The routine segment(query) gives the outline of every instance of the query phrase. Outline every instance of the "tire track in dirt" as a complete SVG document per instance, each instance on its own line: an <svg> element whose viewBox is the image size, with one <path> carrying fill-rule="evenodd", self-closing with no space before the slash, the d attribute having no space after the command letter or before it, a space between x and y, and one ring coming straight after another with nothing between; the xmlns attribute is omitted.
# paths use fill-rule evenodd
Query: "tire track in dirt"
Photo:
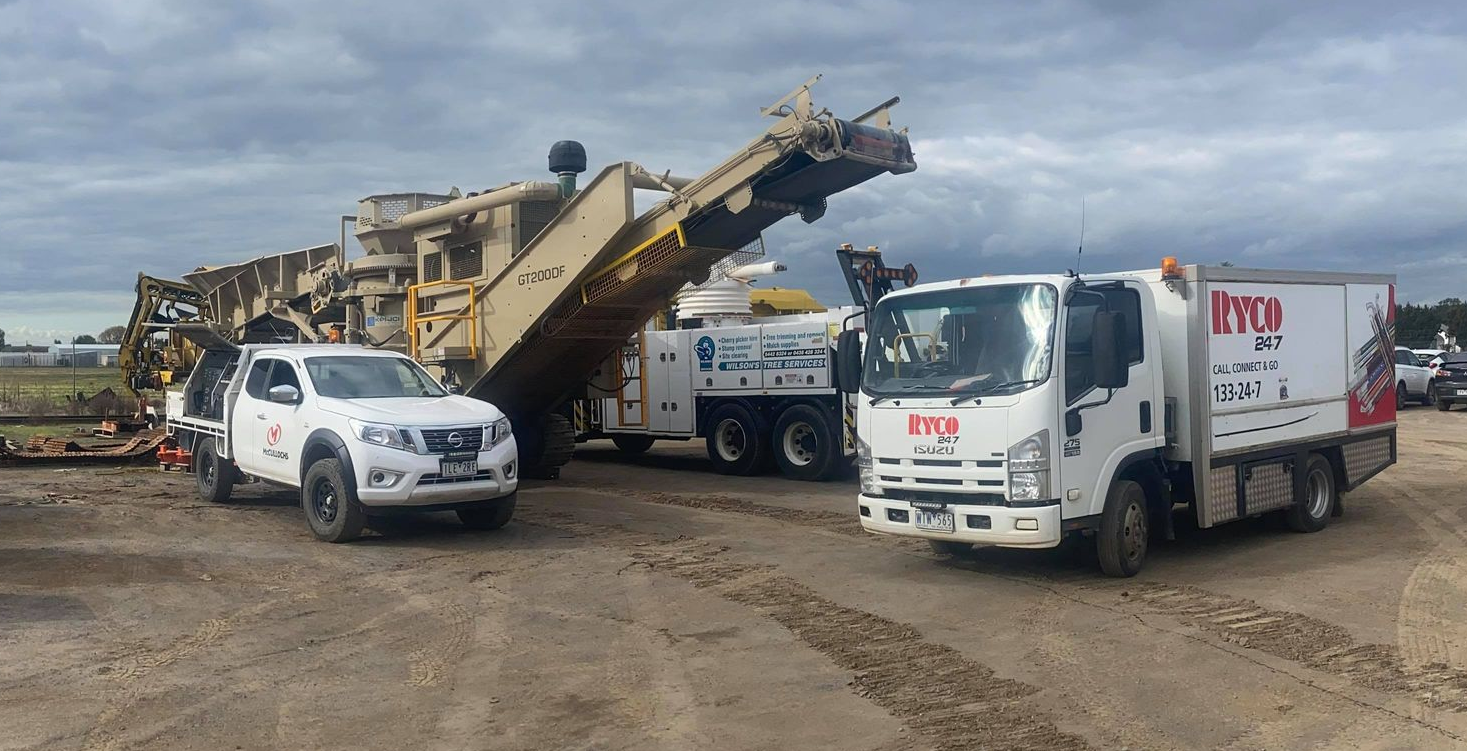
<svg viewBox="0 0 1467 751"><path fill-rule="evenodd" d="M1071 751L1093 748L1084 738L1062 731L1027 700L1042 689L1000 675L947 646L926 640L913 626L838 604L769 566L740 563L724 559L725 548L690 538L669 539L581 522L562 512L536 511L522 519L626 548L636 564L677 577L728 600L750 607L789 630L795 637L853 675L850 686L858 693L931 740L936 749L1049 749Z"/></svg>
<svg viewBox="0 0 1467 751"><path fill-rule="evenodd" d="M1350 680L1361 687L1392 694L1406 695L1430 707L1467 713L1467 671L1437 661L1421 666L1410 666L1395 646L1357 643L1343 628L1303 614L1267 609L1252 601L1215 594L1192 587L1152 583L1136 583L1128 587L1126 607L1150 613L1165 614L1226 641Z"/></svg>
<svg viewBox="0 0 1467 751"><path fill-rule="evenodd" d="M155 669L169 665L189 657L216 644L231 632L229 619L206 619L193 634L182 638L157 651L147 651L129 656L122 664L107 671L107 675L118 681L133 681L146 675Z"/></svg>
<svg viewBox="0 0 1467 751"><path fill-rule="evenodd" d="M469 648L474 630L474 618L469 611L457 603L449 602L433 611L431 631L435 636L423 646L409 653L409 668L408 685L419 687L436 686L449 676L452 668Z"/></svg>

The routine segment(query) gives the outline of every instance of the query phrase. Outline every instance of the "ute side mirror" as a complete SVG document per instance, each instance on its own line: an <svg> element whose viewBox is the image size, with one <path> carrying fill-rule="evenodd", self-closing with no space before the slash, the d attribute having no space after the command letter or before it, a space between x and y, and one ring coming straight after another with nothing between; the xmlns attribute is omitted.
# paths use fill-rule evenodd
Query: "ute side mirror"
<svg viewBox="0 0 1467 751"><path fill-rule="evenodd" d="M1126 322L1124 313L1109 311L1098 311L1095 315L1092 333L1092 360L1095 373L1094 382L1098 388L1113 389L1123 388L1128 384L1129 374L1129 355L1125 340Z"/></svg>
<svg viewBox="0 0 1467 751"><path fill-rule="evenodd" d="M267 393L270 402L284 404L295 404L301 402L301 393L296 387L289 385L277 385L269 389Z"/></svg>
<svg viewBox="0 0 1467 751"><path fill-rule="evenodd" d="M862 369L860 332L853 330L845 330L840 333L837 341L835 374L838 388L844 393L853 394L859 392Z"/></svg>

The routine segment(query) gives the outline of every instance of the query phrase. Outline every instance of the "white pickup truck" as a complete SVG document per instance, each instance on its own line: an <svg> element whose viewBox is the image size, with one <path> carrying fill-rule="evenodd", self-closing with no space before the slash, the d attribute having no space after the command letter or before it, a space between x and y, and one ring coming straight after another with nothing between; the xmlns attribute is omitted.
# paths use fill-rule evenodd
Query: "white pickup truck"
<svg viewBox="0 0 1467 751"><path fill-rule="evenodd" d="M358 537L372 515L392 510L455 511L467 527L496 530L511 520L518 482L517 449L509 421L493 404L448 393L414 361L400 354L347 345L232 345L218 338L212 341L181 391L169 392L167 426L181 449L191 452L200 495L211 502L228 501L234 485L247 477L299 489L306 520L317 539L341 543Z"/></svg>

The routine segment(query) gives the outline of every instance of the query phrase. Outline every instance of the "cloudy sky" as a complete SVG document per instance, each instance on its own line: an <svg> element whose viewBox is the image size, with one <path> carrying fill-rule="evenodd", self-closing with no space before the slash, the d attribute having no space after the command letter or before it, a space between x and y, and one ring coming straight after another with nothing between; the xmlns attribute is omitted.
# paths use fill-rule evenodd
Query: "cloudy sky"
<svg viewBox="0 0 1467 751"><path fill-rule="evenodd" d="M1151 267L1162 254L1192 262L1396 272L1404 300L1431 301L1467 291L1467 9L1454 2L1034 2L779 2L691 3L684 0L401 3L0 0L0 325L12 342L99 330L127 318L137 271L175 277L190 268L334 241L337 215L354 212L356 198L379 192L483 188L510 180L545 179L545 147L562 137L582 140L594 166L624 159L696 176L764 129L756 111L818 71L816 103L848 117L898 93L897 123L910 127L920 169L914 174L882 177L832 199L829 213L814 226L788 219L765 234L771 254L792 266L780 286L806 286L833 304L844 295L830 251L841 241L881 246L893 262L915 261L928 280L967 273L1054 272L1073 265L1082 196L1088 213L1084 269Z"/></svg>

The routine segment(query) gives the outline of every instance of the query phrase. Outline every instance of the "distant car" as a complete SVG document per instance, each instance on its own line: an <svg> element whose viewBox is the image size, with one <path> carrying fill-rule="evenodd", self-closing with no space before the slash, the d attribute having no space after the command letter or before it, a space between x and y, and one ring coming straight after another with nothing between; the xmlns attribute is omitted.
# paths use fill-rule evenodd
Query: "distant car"
<svg viewBox="0 0 1467 751"><path fill-rule="evenodd" d="M1458 402L1467 403L1467 353L1445 353L1439 356L1441 360L1434 374L1434 386L1437 408L1442 411L1448 411L1453 404Z"/></svg>
<svg viewBox="0 0 1467 751"><path fill-rule="evenodd" d="M1415 352L1405 347L1396 347L1395 352L1396 374L1397 382L1396 393L1397 409L1403 409L1408 401L1414 400L1426 405L1434 404L1436 399L1432 370L1421 365Z"/></svg>
<svg viewBox="0 0 1467 751"><path fill-rule="evenodd" d="M1427 367L1433 367L1437 364L1433 361L1440 357L1446 351L1439 349L1426 348L1422 349L1413 349L1412 352L1416 355L1420 365Z"/></svg>

